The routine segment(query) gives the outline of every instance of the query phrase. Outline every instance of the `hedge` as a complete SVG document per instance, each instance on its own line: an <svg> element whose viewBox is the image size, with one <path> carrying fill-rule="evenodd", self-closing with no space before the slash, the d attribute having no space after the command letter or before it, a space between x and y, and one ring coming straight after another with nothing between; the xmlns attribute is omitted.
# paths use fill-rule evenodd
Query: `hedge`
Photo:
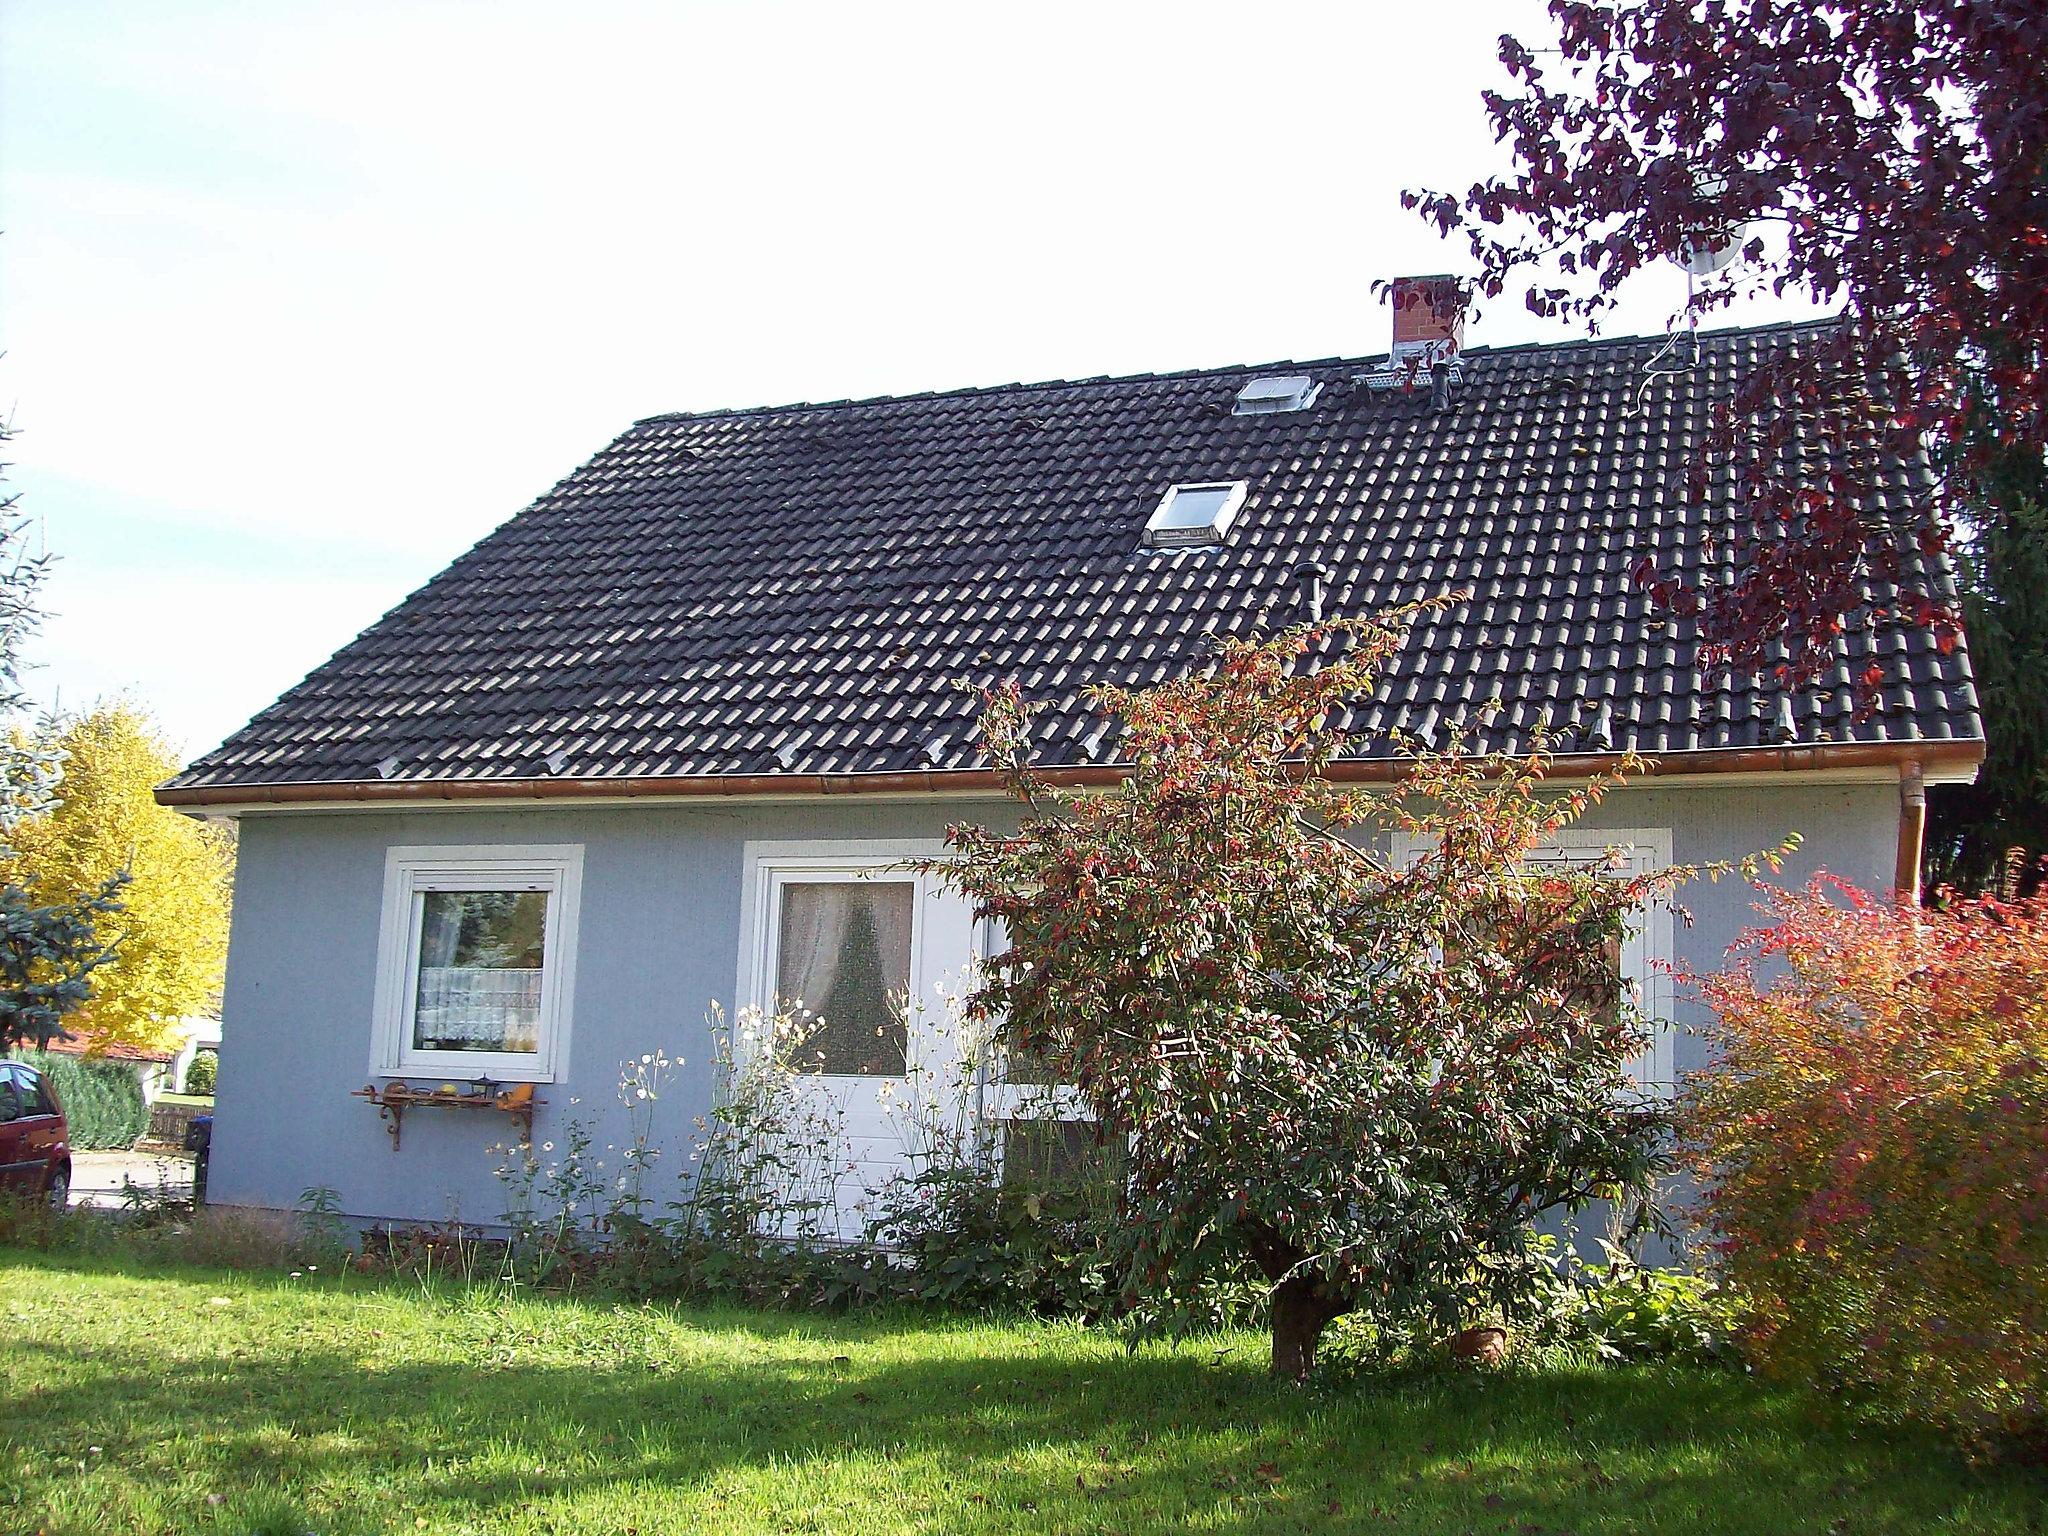
<svg viewBox="0 0 2048 1536"><path fill-rule="evenodd" d="M149 1112L133 1065L34 1051L24 1051L20 1057L46 1075L55 1088L67 1118L71 1146L81 1150L133 1147L149 1126Z"/></svg>

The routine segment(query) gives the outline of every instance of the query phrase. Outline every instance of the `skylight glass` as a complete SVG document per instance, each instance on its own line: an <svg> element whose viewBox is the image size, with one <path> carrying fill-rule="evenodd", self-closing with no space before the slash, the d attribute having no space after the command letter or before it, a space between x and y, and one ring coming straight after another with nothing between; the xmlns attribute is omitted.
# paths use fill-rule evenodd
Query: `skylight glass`
<svg viewBox="0 0 2048 1536"><path fill-rule="evenodd" d="M1223 542L1247 494L1247 481L1178 484L1168 489L1148 521L1144 541L1151 547L1176 548L1214 544Z"/></svg>
<svg viewBox="0 0 2048 1536"><path fill-rule="evenodd" d="M1320 385L1307 375L1255 377L1243 386L1236 396L1233 413L1238 415L1289 412L1305 409L1313 403L1320 391Z"/></svg>

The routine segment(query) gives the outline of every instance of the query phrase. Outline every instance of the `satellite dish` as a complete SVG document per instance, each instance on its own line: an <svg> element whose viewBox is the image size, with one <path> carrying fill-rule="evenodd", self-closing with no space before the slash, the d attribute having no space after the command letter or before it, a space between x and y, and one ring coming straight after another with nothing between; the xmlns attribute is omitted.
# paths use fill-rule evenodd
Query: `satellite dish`
<svg viewBox="0 0 2048 1536"><path fill-rule="evenodd" d="M1745 226L1736 226L1694 237L1681 247L1678 257L1681 268L1688 276L1696 278L1708 276L1728 266L1736 259Z"/></svg>
<svg viewBox="0 0 2048 1536"><path fill-rule="evenodd" d="M1691 278L1704 277L1724 269L1735 261L1747 231L1747 224L1738 223L1701 230L1690 235L1675 254L1682 270ZM1672 173L1690 175L1694 195L1711 203L1727 194L1730 183L1726 177L1714 171L1689 172L1670 156L1660 158L1659 165L1671 167Z"/></svg>

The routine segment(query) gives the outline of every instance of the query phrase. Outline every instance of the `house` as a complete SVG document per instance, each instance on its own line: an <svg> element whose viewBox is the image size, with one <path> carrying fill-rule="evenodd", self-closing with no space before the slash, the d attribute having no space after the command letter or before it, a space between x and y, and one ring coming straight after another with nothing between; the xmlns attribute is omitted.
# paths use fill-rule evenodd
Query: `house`
<svg viewBox="0 0 2048 1536"><path fill-rule="evenodd" d="M219 1018L211 1014L182 1016L171 1023L159 1044L148 1046L99 1039L88 1024L73 1022L66 1035L53 1038L45 1048L54 1054L97 1060L132 1067L145 1104L153 1104L163 1093L184 1091L186 1075L198 1052L219 1050L221 1039Z"/></svg>
<svg viewBox="0 0 2048 1536"><path fill-rule="evenodd" d="M623 1140L619 1063L659 1047L686 1061L665 1122L679 1134L713 1091L706 1006L803 997L829 1017L824 1083L841 1095L858 1148L856 1186L903 1166L886 1086L949 1048L922 1008L890 1009L887 990L930 1000L985 942L961 899L897 862L936 849L949 821L1013 816L977 751L972 683L1015 677L1044 708L1033 734L1043 762L1080 785L1113 781L1117 746L1080 698L1087 683L1161 680L1200 662L1213 637L1465 589L1469 597L1419 623L1352 727L1436 738L1462 720L1481 750L1516 750L1547 727L1568 779L1641 752L1654 770L1601 805L1568 852L1617 845L1634 862L1731 858L1802 835L1788 879L1822 866L1876 890L1915 878L1925 784L1971 778L1984 750L1967 655L1906 626L1879 632L1886 677L1876 712L1859 715L1846 663L1812 687L1716 676L1697 665L1691 624L1656 611L1630 578L1640 558L1693 573L1729 566L1731 507L1685 505L1682 472L1714 406L1750 367L1824 336L1826 323L1465 351L1445 334L1409 389L1400 354L643 419L160 791L164 804L240 819L240 857L224 1012L236 1049L222 1064L212 1178L216 1200L281 1208L323 1184L358 1218L493 1220L505 1207L489 1148L509 1137L505 1117L417 1105L390 1121L358 1089L530 1083L536 1145L552 1145L572 1114L594 1122L597 1146ZM1712 966L1750 914L1739 882L1689 892L1690 924L1648 911L1619 963L1665 1027L1638 1069L1659 1084L1701 1059L1703 1018L1672 993L1661 960ZM1881 527L1928 490L1924 465L1879 474L1868 511ZM1950 591L1951 576L1901 536L1901 580ZM1372 784L1399 772L1388 755L1360 755L1336 771ZM1840 454L1809 425L1795 446L1818 477ZM981 1114L1023 1114L999 1083L980 1085Z"/></svg>
<svg viewBox="0 0 2048 1536"><path fill-rule="evenodd" d="M145 1046L124 1042L101 1042L92 1038L88 1030L76 1029L67 1037L53 1037L45 1048L50 1054L97 1061L132 1070L144 1104L153 1104L162 1093L176 1091L180 1072L180 1051L166 1046Z"/></svg>

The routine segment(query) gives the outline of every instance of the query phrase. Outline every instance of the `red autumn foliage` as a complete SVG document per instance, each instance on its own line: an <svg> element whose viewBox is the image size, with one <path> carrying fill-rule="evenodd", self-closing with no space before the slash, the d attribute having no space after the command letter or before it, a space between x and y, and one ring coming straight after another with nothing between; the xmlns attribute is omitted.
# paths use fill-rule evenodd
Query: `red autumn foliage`
<svg viewBox="0 0 2048 1536"><path fill-rule="evenodd" d="M1690 1082L1685 1117L1690 1154L1704 1185L1703 1211L1728 1271L1752 1310L1746 1345L1760 1368L1830 1385L1869 1388L1889 1409L1971 1430L2041 1428L2048 1380L2048 902L1964 901L1933 911L1894 906L1824 878L1800 891L1767 891L1764 924L1745 935L1730 969L1695 983L1721 1019L1717 1061Z"/></svg>
<svg viewBox="0 0 2048 1536"><path fill-rule="evenodd" d="M2048 7L2035 0L1855 4L1744 0L1635 0L1627 4L1552 0L1553 39L1501 38L1501 55L1516 88L1484 95L1485 108L1516 169L1461 194L1412 192L1403 200L1444 231L1466 233L1487 296L1522 281L1530 310L1595 326L1629 276L1702 247L1734 242L1742 258L1697 288L1695 314L1759 293L1803 292L1851 317L1834 337L1747 376L1688 468L1684 487L1697 498L1715 478L1732 488L1743 517L1735 573L1722 580L1648 569L1637 578L1675 611L1699 614L1708 651L1742 669L1817 676L1846 640L1863 653L1855 673L1869 697L1872 630L1888 622L1927 628L1945 649L1957 643L1957 614L1941 592L1905 590L1889 615L1868 608L1865 573L1895 575L1905 539L1932 555L1953 540L1958 509L2002 517L2016 463L2037 483L2048 432ZM1943 478L1917 529L1889 528L1866 516L1872 477L1931 448ZM1790 448L1803 418L1835 447L1836 467L1821 475Z"/></svg>

